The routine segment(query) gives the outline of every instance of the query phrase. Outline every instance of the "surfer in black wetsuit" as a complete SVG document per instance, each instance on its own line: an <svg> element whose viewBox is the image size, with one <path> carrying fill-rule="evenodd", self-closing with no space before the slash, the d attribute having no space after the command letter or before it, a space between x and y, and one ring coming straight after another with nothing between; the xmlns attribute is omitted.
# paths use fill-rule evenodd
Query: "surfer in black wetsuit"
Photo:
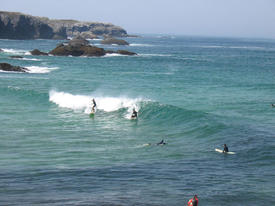
<svg viewBox="0 0 275 206"><path fill-rule="evenodd" d="M223 154L224 153L225 153L229 152L228 148L226 144L224 144Z"/></svg>
<svg viewBox="0 0 275 206"><path fill-rule="evenodd" d="M137 118L137 112L134 108L131 116L131 118Z"/></svg>
<svg viewBox="0 0 275 206"><path fill-rule="evenodd" d="M156 144L159 145L164 145L167 144L163 141L165 140L160 140L162 141Z"/></svg>
<svg viewBox="0 0 275 206"><path fill-rule="evenodd" d="M93 106L92 107L92 112L95 112L95 107L97 106L95 100L96 99L92 99Z"/></svg>

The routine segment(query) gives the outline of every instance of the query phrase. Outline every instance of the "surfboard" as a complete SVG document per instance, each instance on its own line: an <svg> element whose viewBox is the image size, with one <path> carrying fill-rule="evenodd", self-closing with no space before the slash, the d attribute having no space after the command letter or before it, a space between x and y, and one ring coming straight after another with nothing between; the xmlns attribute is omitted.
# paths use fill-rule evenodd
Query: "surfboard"
<svg viewBox="0 0 275 206"><path fill-rule="evenodd" d="M223 153L223 150L219 149L216 148L215 151L221 153ZM235 152L226 152L223 154L235 154Z"/></svg>
<svg viewBox="0 0 275 206"><path fill-rule="evenodd" d="M95 113L93 112L91 112L90 115L90 117L94 117Z"/></svg>

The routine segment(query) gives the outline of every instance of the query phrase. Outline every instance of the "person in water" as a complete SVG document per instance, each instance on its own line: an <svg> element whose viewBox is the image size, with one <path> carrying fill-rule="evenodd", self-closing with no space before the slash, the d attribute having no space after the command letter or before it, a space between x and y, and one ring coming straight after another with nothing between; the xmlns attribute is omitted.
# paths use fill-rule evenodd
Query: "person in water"
<svg viewBox="0 0 275 206"><path fill-rule="evenodd" d="M131 118L137 118L137 112L134 108L131 116Z"/></svg>
<svg viewBox="0 0 275 206"><path fill-rule="evenodd" d="M156 144L159 145L164 145L167 144L163 141L165 140L160 140L162 141Z"/></svg>
<svg viewBox="0 0 275 206"><path fill-rule="evenodd" d="M226 144L224 144L223 154L224 153L225 153L229 152L228 148Z"/></svg>
<svg viewBox="0 0 275 206"><path fill-rule="evenodd" d="M92 108L92 112L95 112L95 107L97 106L94 98L92 100L93 105Z"/></svg>
<svg viewBox="0 0 275 206"><path fill-rule="evenodd" d="M271 104L272 107L275 107L275 104Z"/></svg>
<svg viewBox="0 0 275 206"><path fill-rule="evenodd" d="M195 196L188 201L188 206L198 206L198 198L196 194Z"/></svg>

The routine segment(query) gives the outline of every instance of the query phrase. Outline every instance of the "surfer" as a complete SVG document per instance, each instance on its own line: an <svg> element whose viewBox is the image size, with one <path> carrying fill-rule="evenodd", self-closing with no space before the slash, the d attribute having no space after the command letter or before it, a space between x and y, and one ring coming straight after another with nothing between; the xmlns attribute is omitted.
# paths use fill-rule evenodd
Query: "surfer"
<svg viewBox="0 0 275 206"><path fill-rule="evenodd" d="M137 112L134 108L131 116L132 119L137 118Z"/></svg>
<svg viewBox="0 0 275 206"><path fill-rule="evenodd" d="M224 144L223 154L224 153L225 153L229 152L228 148L226 144Z"/></svg>
<svg viewBox="0 0 275 206"><path fill-rule="evenodd" d="M188 206L198 206L198 198L196 194L195 196L188 201Z"/></svg>
<svg viewBox="0 0 275 206"><path fill-rule="evenodd" d="M167 144L163 141L165 140L160 140L162 141L156 144L159 145L164 145Z"/></svg>
<svg viewBox="0 0 275 206"><path fill-rule="evenodd" d="M271 104L272 107L275 107L275 104Z"/></svg>
<svg viewBox="0 0 275 206"><path fill-rule="evenodd" d="M97 106L94 98L92 100L93 105L92 108L92 112L95 113L95 107Z"/></svg>

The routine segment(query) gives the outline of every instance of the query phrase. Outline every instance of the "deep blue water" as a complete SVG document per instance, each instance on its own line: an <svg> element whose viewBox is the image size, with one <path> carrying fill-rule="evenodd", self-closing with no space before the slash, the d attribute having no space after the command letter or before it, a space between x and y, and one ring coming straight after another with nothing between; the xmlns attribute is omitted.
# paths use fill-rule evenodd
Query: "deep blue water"
<svg viewBox="0 0 275 206"><path fill-rule="evenodd" d="M186 205L188 200L196 193L199 198L199 205L209 206L216 205L230 206L235 205L249 206L254 205L275 205L275 108L270 107L275 101L275 40L214 38L151 35L138 38L127 38L131 46L104 46L94 40L90 42L97 46L115 50L124 49L138 53L137 56L75 57L33 56L29 55L28 51L37 48L47 53L61 41L47 40L18 41L14 40L0 40L0 47L5 51L0 53L0 61L29 68L31 73L16 73L0 72L0 205L153 205L169 205L173 206ZM235 155L226 155L215 152L215 148L221 148L225 142L231 151L235 151ZM96 100L98 108L94 118L89 117L92 97ZM133 108L138 110L138 120L129 119ZM10 59L9 55L22 55L25 59ZM163 146L155 145L163 139L167 144Z"/></svg>

